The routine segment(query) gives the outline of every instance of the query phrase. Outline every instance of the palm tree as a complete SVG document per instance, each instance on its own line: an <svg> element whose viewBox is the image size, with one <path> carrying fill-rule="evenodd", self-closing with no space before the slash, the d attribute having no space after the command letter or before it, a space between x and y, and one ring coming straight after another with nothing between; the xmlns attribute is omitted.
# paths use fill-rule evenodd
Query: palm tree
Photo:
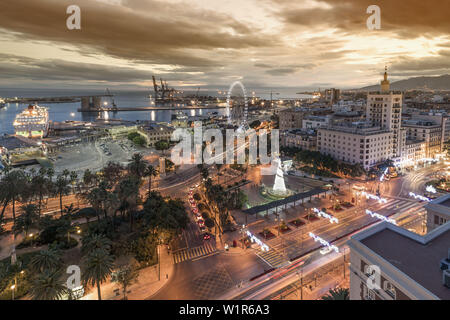
<svg viewBox="0 0 450 320"><path fill-rule="evenodd" d="M336 289L330 289L328 294L323 296L322 299L323 300L349 300L349 289L347 288L338 288Z"/></svg>
<svg viewBox="0 0 450 320"><path fill-rule="evenodd" d="M62 200L63 196L68 194L70 190L69 185L70 185L70 181L71 180L67 179L67 175L63 173L63 174L58 175L56 180L54 184L55 190L55 194L59 196L60 208L60 212L62 218L63 215L63 207Z"/></svg>
<svg viewBox="0 0 450 320"><path fill-rule="evenodd" d="M41 215L42 203L44 197L48 192L49 191L48 184L48 179L46 176L46 170L42 168L38 171L38 173L32 176L31 179L31 187L33 194L37 196L38 200L38 211L39 219Z"/></svg>
<svg viewBox="0 0 450 320"><path fill-rule="evenodd" d="M4 212L5 212L7 206L11 199L9 197L9 187L6 181L3 179L4 180L0 180L0 201L2 204L3 205L2 210L0 214L0 221L2 221L4 216Z"/></svg>
<svg viewBox="0 0 450 320"><path fill-rule="evenodd" d="M15 206L16 202L20 197L23 189L27 182L27 178L23 171L19 170L15 170L7 173L2 181L5 185L6 199L12 202L12 207L14 226L16 222Z"/></svg>
<svg viewBox="0 0 450 320"><path fill-rule="evenodd" d="M111 240L104 236L104 235L97 234L93 234L86 237L83 237L82 242L82 246L81 250L83 255L85 255L97 249L100 249L109 252L111 248L112 244Z"/></svg>
<svg viewBox="0 0 450 320"><path fill-rule="evenodd" d="M129 176L122 180L120 182L116 188L116 191L121 204L120 207L122 208L126 208L128 212L130 224L130 233L133 225L133 211L136 207L139 194L139 179L133 176Z"/></svg>
<svg viewBox="0 0 450 320"><path fill-rule="evenodd" d="M57 300L62 299L65 295L69 293L67 287L63 283L63 282L60 278L60 272L52 272L46 271L39 274L34 280L30 289L31 298L34 300Z"/></svg>
<svg viewBox="0 0 450 320"><path fill-rule="evenodd" d="M39 217L38 212L38 208L36 205L32 204L28 204L21 207L22 213L17 219L16 223L13 227L15 234L19 233L24 232L25 236L25 238L28 234L29 229L37 225Z"/></svg>
<svg viewBox="0 0 450 320"><path fill-rule="evenodd" d="M117 283L122 287L123 297L124 300L127 300L127 288L138 281L139 272L135 265L133 264L134 265L129 265L123 266L115 273L113 274L112 281Z"/></svg>
<svg viewBox="0 0 450 320"><path fill-rule="evenodd" d="M138 153L134 153L132 157L130 162L128 165L128 169L131 174L139 178L140 178L144 177L147 167L146 163L143 159L143 158L142 154Z"/></svg>
<svg viewBox="0 0 450 320"><path fill-rule="evenodd" d="M49 272L57 271L63 264L61 251L53 248L50 248L46 250L41 250L38 254L33 257L30 262L30 267L33 271L38 273Z"/></svg>
<svg viewBox="0 0 450 320"><path fill-rule="evenodd" d="M91 187L95 185L97 185L98 180L97 175L93 173L88 169L87 168L84 172L82 180L83 184L85 189L89 189Z"/></svg>
<svg viewBox="0 0 450 320"><path fill-rule="evenodd" d="M85 284L89 284L93 286L97 285L98 300L101 300L101 284L106 281L111 274L113 269L113 265L114 259L108 252L102 249L95 249L89 253L85 259L85 270L83 274L83 279Z"/></svg>
<svg viewBox="0 0 450 320"><path fill-rule="evenodd" d="M114 224L114 219L116 215L116 213L120 206L120 201L116 193L114 192L108 192L105 202L105 217L106 219L107 215L112 213L113 216L111 218L113 222L113 226Z"/></svg>
<svg viewBox="0 0 450 320"><path fill-rule="evenodd" d="M151 190L152 182L152 177L155 177L157 175L157 171L152 165L148 165L144 173L145 176L149 177L148 191L150 194Z"/></svg>

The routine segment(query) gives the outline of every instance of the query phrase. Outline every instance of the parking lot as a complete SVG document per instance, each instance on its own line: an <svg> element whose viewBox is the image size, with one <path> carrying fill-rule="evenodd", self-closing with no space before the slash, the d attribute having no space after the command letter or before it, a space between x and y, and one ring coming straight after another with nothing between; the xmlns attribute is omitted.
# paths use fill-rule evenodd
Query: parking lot
<svg viewBox="0 0 450 320"><path fill-rule="evenodd" d="M77 172L79 176L82 175L85 170L88 169L94 172L103 168L110 160L125 165L128 163L132 155L137 152L142 152L146 153L150 150L139 150L134 146L132 142L124 139L125 140L106 140L67 146L63 147L54 155L50 159L54 165L55 172L61 172L66 169L68 170Z"/></svg>

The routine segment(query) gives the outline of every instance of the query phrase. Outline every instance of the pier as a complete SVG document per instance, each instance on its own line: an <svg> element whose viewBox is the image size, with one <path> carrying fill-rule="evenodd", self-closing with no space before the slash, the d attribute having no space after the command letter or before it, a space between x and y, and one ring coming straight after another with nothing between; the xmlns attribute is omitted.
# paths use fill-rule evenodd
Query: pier
<svg viewBox="0 0 450 320"><path fill-rule="evenodd" d="M87 101L100 100L104 97L113 97L113 94L106 94L102 95L82 96L67 96L45 97L24 97L4 98L4 103L63 103L78 102L82 102L83 100Z"/></svg>
<svg viewBox="0 0 450 320"><path fill-rule="evenodd" d="M108 107L90 108L86 109L80 108L76 111L81 112L105 112L103 111L112 112L135 111L158 111L171 110L175 111L180 110L208 109L215 109L226 108L226 104L220 105L222 104L215 104L213 105L202 105L180 106L159 106L137 107Z"/></svg>

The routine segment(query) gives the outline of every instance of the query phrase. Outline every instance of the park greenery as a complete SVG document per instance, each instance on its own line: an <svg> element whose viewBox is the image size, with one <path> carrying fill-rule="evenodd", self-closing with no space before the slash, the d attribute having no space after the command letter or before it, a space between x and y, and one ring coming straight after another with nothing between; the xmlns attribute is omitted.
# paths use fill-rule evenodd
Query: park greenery
<svg viewBox="0 0 450 320"><path fill-rule="evenodd" d="M0 199L1 211L0 220L12 225L10 232L21 242L16 246L17 251L24 247L37 246L36 250L26 254L18 254L15 262L9 257L0 262L0 299L11 299L12 295L11 285L15 285L14 293L16 298L25 297L42 300L71 299L72 292L65 286L66 268L70 265L80 265L84 289L95 288L99 299L101 299L101 286L111 279L119 284L122 289L123 299L127 298L126 293L129 286L137 281L138 269L156 264L158 260L157 249L158 244L168 243L184 229L189 221L182 201L163 197L160 193L152 190L151 178L157 175L156 169L145 161L140 153L133 155L128 165L124 166L111 161L99 172L85 171L81 178L68 170L56 175L52 169L42 169L38 171L7 168L0 179ZM56 214L45 214L49 199L55 199L61 207ZM67 199L73 199L73 203L64 206ZM82 256L78 261L73 261L73 257ZM6 212L11 212L12 218L6 217ZM80 208L80 204L88 206Z"/></svg>
<svg viewBox="0 0 450 320"><path fill-rule="evenodd" d="M238 188L227 190L220 184L214 184L213 182L209 177L208 169L204 166L200 169L202 177L205 179L204 185L205 189L205 195L210 211L214 213L214 217L207 216L205 220L205 226L209 218L214 221L208 221L208 227L212 227L212 222L214 222L220 233L231 230L233 230L232 220L229 213L229 210L240 209L248 202L248 198L246 194Z"/></svg>
<svg viewBox="0 0 450 320"><path fill-rule="evenodd" d="M285 147L281 149L282 154L293 157L293 158L300 170L310 173L328 177L357 177L368 174L360 164L350 164L339 161L328 155L325 155L317 151L303 150L299 148L289 147Z"/></svg>
<svg viewBox="0 0 450 320"><path fill-rule="evenodd" d="M146 145L147 143L146 139L143 136L137 132L132 132L128 134L127 138L134 143L134 144L142 147Z"/></svg>
<svg viewBox="0 0 450 320"><path fill-rule="evenodd" d="M154 144L156 150L166 150L170 148L170 143L168 141L164 140L160 140L156 142L155 145Z"/></svg>

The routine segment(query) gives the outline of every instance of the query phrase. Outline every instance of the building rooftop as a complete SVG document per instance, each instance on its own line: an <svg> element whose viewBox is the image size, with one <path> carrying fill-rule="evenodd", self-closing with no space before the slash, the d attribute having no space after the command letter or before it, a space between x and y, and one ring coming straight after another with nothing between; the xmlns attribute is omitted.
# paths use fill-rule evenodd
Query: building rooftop
<svg viewBox="0 0 450 320"><path fill-rule="evenodd" d="M430 202L426 205L424 207L428 210L432 210L443 215L449 216L450 218L450 193L446 195L442 196L435 199Z"/></svg>
<svg viewBox="0 0 450 320"><path fill-rule="evenodd" d="M22 148L35 147L37 146L37 142L33 141L28 141L28 139L24 138L20 138L16 136L10 135L8 136L1 136L0 139L0 146L9 150L19 149Z"/></svg>
<svg viewBox="0 0 450 320"><path fill-rule="evenodd" d="M434 230L438 231L434 237L420 236L396 226L384 222L384 227L379 231L360 240L362 244L393 266L412 279L440 299L450 300L450 289L444 286L442 282L442 271L440 268L440 261L447 257L450 244L450 225L443 225L445 232L439 229Z"/></svg>
<svg viewBox="0 0 450 320"><path fill-rule="evenodd" d="M351 123L345 122L343 123L335 124L322 127L318 128L319 130L322 129L332 131L349 133L361 135L372 135L376 134L389 133L389 130L382 129L378 126L374 126L373 124L366 122L353 122Z"/></svg>
<svg viewBox="0 0 450 320"><path fill-rule="evenodd" d="M403 120L402 122L402 126L410 126L431 127L439 127L439 125L434 122L434 121L418 119L411 119L409 120Z"/></svg>
<svg viewBox="0 0 450 320"><path fill-rule="evenodd" d="M402 91L390 91L386 92L382 91L369 91L368 93L371 95L399 95L403 94Z"/></svg>

